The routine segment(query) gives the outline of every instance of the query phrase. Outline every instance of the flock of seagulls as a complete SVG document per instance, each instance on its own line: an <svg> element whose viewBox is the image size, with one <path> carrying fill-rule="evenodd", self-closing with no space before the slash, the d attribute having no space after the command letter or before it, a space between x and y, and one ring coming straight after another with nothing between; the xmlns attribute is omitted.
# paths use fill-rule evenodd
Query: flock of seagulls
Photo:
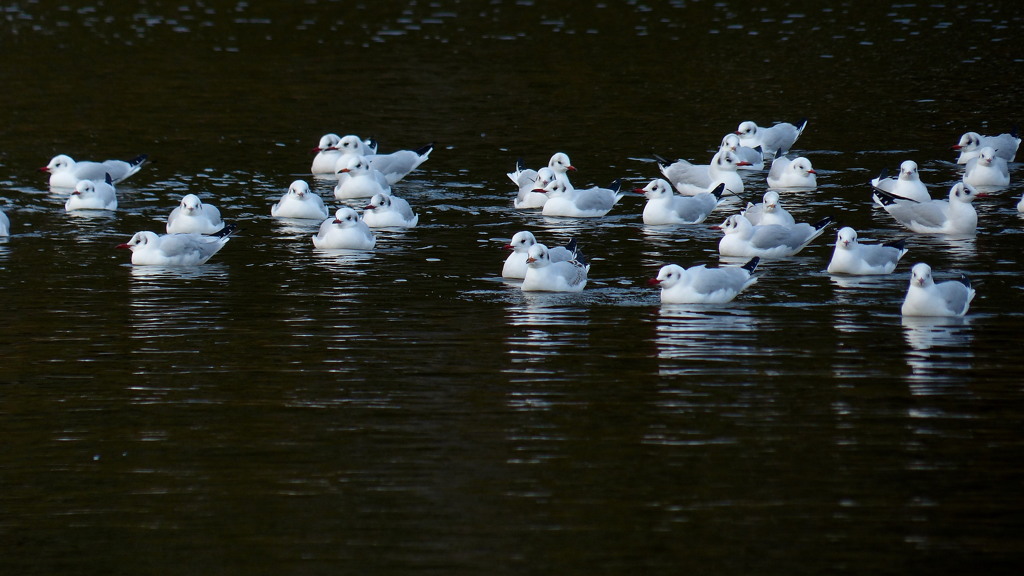
<svg viewBox="0 0 1024 576"><path fill-rule="evenodd" d="M808 158L787 156L807 126L806 119L796 124L779 123L767 128L743 121L734 133L726 134L708 165L697 164L681 159L673 162L654 156L662 176L633 191L646 197L642 218L646 225L683 225L703 223L723 202L725 195L742 196L744 183L738 171L769 168L766 178L768 188L760 203L751 203L713 228L724 233L717 248L721 257L747 259L743 264L710 268L703 264L685 268L676 264L665 264L650 284L659 288L663 304L720 304L729 302L758 280L755 273L761 261L794 256L823 234L834 219L828 215L813 223L799 222L781 205L784 194L817 189L817 174ZM1013 162L1021 139L1014 133L986 137L969 131L952 148L960 152L958 163L964 167L962 179L952 186L946 199L932 199L912 160L903 161L897 177L888 177L886 170L870 181L874 203L908 231L919 234L974 235L977 227L977 213L971 202L988 190L1005 187L1010 183L1008 163ZM610 187L575 191L567 174L575 171L565 152L553 154L546 168L526 170L521 163L508 176L518 189L512 206L521 210L540 210L543 215L598 218L608 213L622 195L619 181ZM501 270L504 278L522 279L522 290L581 291L586 285L589 266L574 238L568 246L549 250L528 231L520 231L506 248L512 251ZM911 279L901 311L904 316L961 316L967 313L975 292L967 276L935 284L929 265L920 262L912 267ZM835 275L883 275L893 273L908 251L905 238L880 244L861 242L855 229L843 226L837 233L835 247L826 271ZM1017 209L1024 214L1024 198Z"/></svg>
<svg viewBox="0 0 1024 576"><path fill-rule="evenodd" d="M761 261L794 256L820 236L834 220L829 215L813 223L799 222L781 205L784 194L817 188L817 174L808 158L787 156L808 125L806 121L762 127L748 120L739 124L736 131L725 135L708 165L700 165L681 159L673 162L654 156L662 176L632 191L647 198L641 218L647 226L702 224L729 196L742 196L745 187L738 170L763 171L767 165L767 190L760 203L750 203L714 228L724 233L717 247L722 258L742 258L746 263L716 267L664 265L650 284L659 288L663 303L727 304L757 281L756 271ZM316 248L331 250L374 250L376 243L375 228L415 228L419 219L409 202L394 193L393 187L428 159L434 145L383 154L374 140L331 133L320 137L310 169L313 175L337 178L333 197L339 201L369 199L362 212L346 204L330 213L323 199L303 180L295 180L269 211L274 218L321 221L311 241ZM988 190L1005 187L1010 183L1009 163L1013 162L1021 139L1014 133L986 136L968 131L954 147L964 174L944 199L932 199L914 161L904 160L896 177L889 177L886 170L870 181L874 203L910 232L922 234L969 235L975 233L978 216L971 202ZM227 244L237 226L223 219L218 208L188 193L167 217L165 234L142 230L117 247L131 250L132 265L193 266L205 263ZM528 169L520 161L508 176L517 188L512 207L554 217L602 218L628 193L619 179L606 187L574 188L568 175L576 170L566 153L557 152L542 169ZM549 247L539 242L531 231L515 233L500 275L521 282L522 291L580 292L586 287L590 264L574 238L565 246ZM149 159L144 154L127 161L78 162L61 153L40 170L49 174L50 189L69 189L65 210L117 210L116 185L138 172ZM911 279L901 311L905 316L963 316L976 294L967 276L935 284L930 266L920 262L912 267ZM904 239L881 244L862 243L853 227L840 228L827 270L830 274L877 275L893 273L908 250ZM0 209L0 236L10 235L10 218ZM1024 214L1024 197L1017 208Z"/></svg>

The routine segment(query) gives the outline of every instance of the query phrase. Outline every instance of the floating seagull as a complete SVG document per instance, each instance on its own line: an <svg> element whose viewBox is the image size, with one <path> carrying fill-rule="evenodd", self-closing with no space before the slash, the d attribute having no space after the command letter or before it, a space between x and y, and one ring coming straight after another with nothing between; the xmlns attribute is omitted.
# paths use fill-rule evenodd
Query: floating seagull
<svg viewBox="0 0 1024 576"><path fill-rule="evenodd" d="M435 144L431 143L414 150L402 150L385 154L376 153L368 155L364 155L357 152L348 152L339 157L334 171L339 172L346 167L348 162L347 157L356 156L363 156L369 162L369 167L381 173L389 186L401 180L429 158L430 154L434 148Z"/></svg>
<svg viewBox="0 0 1024 576"><path fill-rule="evenodd" d="M589 268L583 255L577 247L574 259L566 261L552 261L546 246L542 244L536 244L528 250L527 264L528 268L521 286L522 291L581 292L587 283L587 276Z"/></svg>
<svg viewBox="0 0 1024 576"><path fill-rule="evenodd" d="M764 156L761 148L753 148L742 145L739 136L734 133L729 133L724 136L719 147L720 150L725 149L733 152L741 162L745 162L748 164L742 164L738 166L739 169L748 170L764 170Z"/></svg>
<svg viewBox="0 0 1024 576"><path fill-rule="evenodd" d="M803 119L796 125L789 123L779 123L769 127L759 127L754 121L746 121L739 124L736 133L739 137L742 145L752 148L760 147L766 153L787 153L800 136L807 125L807 120Z"/></svg>
<svg viewBox="0 0 1024 576"><path fill-rule="evenodd" d="M887 177L887 170L883 169L878 177L871 180L872 187L894 196L919 202L926 202L932 199L925 184L920 180L917 163L911 160L901 162L899 177Z"/></svg>
<svg viewBox="0 0 1024 576"><path fill-rule="evenodd" d="M377 194L372 197L370 202L365 208L363 219L370 228L392 227L411 228L416 226L418 222L418 216L413 211L407 201L396 196L384 194Z"/></svg>
<svg viewBox="0 0 1024 576"><path fill-rule="evenodd" d="M310 219L321 220L328 217L329 212L320 196L312 192L307 182L300 180L294 180L288 190L282 197L271 209L271 216L281 218Z"/></svg>
<svg viewBox="0 0 1024 576"><path fill-rule="evenodd" d="M110 176L106 175L105 181L81 180L75 185L74 190L66 201L65 206L66 211L89 210L116 210L118 205L115 191Z"/></svg>
<svg viewBox="0 0 1024 576"><path fill-rule="evenodd" d="M312 236L312 241L315 247L321 249L336 249L369 250L373 249L375 245L375 236L366 223L361 220L358 213L350 207L342 207L337 210L334 217L323 221L316 235Z"/></svg>
<svg viewBox="0 0 1024 576"><path fill-rule="evenodd" d="M768 190L763 196L762 203L755 204L748 202L747 207L740 213L744 216L754 225L766 225L770 224L789 225L794 225L796 222L792 215L781 206L779 193L773 190Z"/></svg>
<svg viewBox="0 0 1024 576"><path fill-rule="evenodd" d="M655 179L643 188L638 188L633 191L645 195L647 202L643 210L643 223L649 225L686 224L696 224L704 221L709 214L717 207L721 200L725 185L720 183L711 193L707 192L693 196L683 196L677 195L669 183L663 179Z"/></svg>
<svg viewBox="0 0 1024 576"><path fill-rule="evenodd" d="M973 187L961 181L951 187L948 200L930 200L926 202L917 202L896 197L883 191L876 191L873 195L873 200L906 228L916 233L933 234L966 235L975 234L977 225L977 213L972 203L975 198L981 196Z"/></svg>
<svg viewBox="0 0 1024 576"><path fill-rule="evenodd" d="M83 161L77 162L68 156L62 154L53 157L47 166L40 168L39 171L50 173L49 186L56 188L74 188L80 180L104 181L108 173L113 183L118 183L139 171L149 156L142 154L129 161L111 160L100 162Z"/></svg>
<svg viewBox="0 0 1024 576"><path fill-rule="evenodd" d="M136 265L179 266L193 266L203 264L225 245L236 228L234 224L229 224L212 236L192 233L159 235L150 231L137 232L127 243L116 246L121 249L130 249L132 253L131 262Z"/></svg>
<svg viewBox="0 0 1024 576"><path fill-rule="evenodd" d="M814 224L802 223L788 226L782 225L753 225L743 215L731 215L723 224L712 228L722 230L725 234L719 244L720 255L728 257L748 257L759 256L763 258L776 258L792 256L798 253L813 240L822 234L824 230L832 221L832 217L827 217Z"/></svg>
<svg viewBox="0 0 1024 576"><path fill-rule="evenodd" d="M817 186L816 173L808 159L804 157L798 157L792 160L783 156L780 151L773 160L767 179L768 188L779 190L814 190Z"/></svg>
<svg viewBox="0 0 1024 576"><path fill-rule="evenodd" d="M10 222L9 218L1 208L0 211L0 235L5 237L10 235Z"/></svg>
<svg viewBox="0 0 1024 576"><path fill-rule="evenodd" d="M878 275L889 274L894 271L899 261L908 251L904 239L882 244L862 244L858 242L857 231L850 227L842 227L837 234L837 239L833 255L826 270L831 274L866 275Z"/></svg>
<svg viewBox="0 0 1024 576"><path fill-rule="evenodd" d="M990 147L984 147L979 151L979 155L967 162L962 182L977 187L1004 187L1009 185L1010 177L1006 160L995 155L995 151Z"/></svg>
<svg viewBox="0 0 1024 576"><path fill-rule="evenodd" d="M588 218L605 216L624 195L621 189L621 181L617 180L611 184L612 188L604 188L596 187L584 190L571 188L567 189L563 183L556 179L542 189L549 197L542 210L542 214L546 216L554 216Z"/></svg>
<svg viewBox="0 0 1024 576"><path fill-rule="evenodd" d="M1013 162L1021 141L1015 130L1010 133L1006 133L995 136L983 136L975 132L968 132L962 135L958 144L952 146L953 151L958 149L960 153L956 164L965 164L979 155L981 148L990 147L996 151L996 155L1009 162Z"/></svg>
<svg viewBox="0 0 1024 576"><path fill-rule="evenodd" d="M509 244L505 244L505 249L510 250L511 254L505 260L502 271L502 278L524 278L528 267L527 262L529 249L538 243L532 233L528 231L520 231L513 236ZM555 262L572 260L576 258L577 240L572 238L566 246L548 248L548 254L550 261Z"/></svg>
<svg viewBox="0 0 1024 576"><path fill-rule="evenodd" d="M202 203L199 197L193 194L188 194L182 198L178 207L174 208L167 219L166 233L186 233L213 234L223 229L223 223L218 208L212 205Z"/></svg>
<svg viewBox="0 0 1024 576"><path fill-rule="evenodd" d="M956 280L947 281L936 284L933 279L930 265L919 263L912 266L911 279L901 311L903 316L959 317L965 315L975 294L969 278L963 274Z"/></svg>
<svg viewBox="0 0 1024 576"><path fill-rule="evenodd" d="M725 189L736 195L742 194L744 187L743 181L737 172L737 168L746 164L734 153L729 150L719 150L714 156L709 165L696 165L682 159L670 164L662 157L655 155L655 159L658 163L661 171L665 178L683 195L694 195L711 191L720 183L725 184Z"/></svg>
<svg viewBox="0 0 1024 576"><path fill-rule="evenodd" d="M339 159L337 172L339 181L334 190L334 195L336 199L370 198L377 194L391 194L390 184L382 173L372 167L365 156L354 154L346 154Z"/></svg>
<svg viewBox="0 0 1024 576"><path fill-rule="evenodd" d="M521 160L517 162L516 171L506 174L518 187L518 193L513 205L517 209L542 208L549 197L545 194L535 190L544 188L556 178L562 181L567 189L573 188L568 178L567 171L576 171L565 153L555 153L550 159L547 167L535 170L525 168Z"/></svg>
<svg viewBox="0 0 1024 576"><path fill-rule="evenodd" d="M348 135L343 138L333 133L329 133L322 136L317 147L312 150L317 153L312 162L311 170L312 174L335 174L336 172L338 158L347 153L353 153L366 156L376 153L376 143L371 140L363 140L354 135Z"/></svg>
<svg viewBox="0 0 1024 576"><path fill-rule="evenodd" d="M708 268L703 264L685 269L675 264L666 265L661 268L657 277L648 282L661 288L660 298L662 303L671 304L721 304L730 302L741 292L756 281L756 277L752 276L760 259L755 256L742 266L725 266L717 268Z"/></svg>

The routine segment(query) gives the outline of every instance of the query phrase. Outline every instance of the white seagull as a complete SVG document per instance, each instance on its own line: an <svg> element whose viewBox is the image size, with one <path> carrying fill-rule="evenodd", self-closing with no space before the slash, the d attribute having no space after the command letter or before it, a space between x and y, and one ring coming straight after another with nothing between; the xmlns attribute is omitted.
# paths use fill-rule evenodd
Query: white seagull
<svg viewBox="0 0 1024 576"><path fill-rule="evenodd" d="M502 271L502 277L509 278L524 278L528 267L527 261L529 249L538 243L532 233L528 231L520 231L513 236L509 244L505 244L505 249L511 251L504 263ZM553 247L548 249L548 254L550 261L555 262L572 260L576 258L577 242L573 237L565 247Z"/></svg>
<svg viewBox="0 0 1024 576"><path fill-rule="evenodd" d="M203 203L197 195L187 194L182 199L178 207L174 208L168 217L166 227L167 233L186 233L213 234L223 229L223 222L218 208L212 205Z"/></svg>
<svg viewBox="0 0 1024 576"><path fill-rule="evenodd" d="M583 190L565 187L564 183L556 179L542 189L549 197L542 210L542 215L549 216L588 218L605 216L624 195L621 189L621 181L617 180L611 184L612 188L605 188L595 187Z"/></svg>
<svg viewBox="0 0 1024 576"><path fill-rule="evenodd" d="M225 245L236 228L234 224L226 224L224 228L212 236L192 233L186 234L171 234L159 235L150 231L138 232L127 242L116 247L122 249L130 249L132 253L131 262L136 265L179 266L196 266L204 263Z"/></svg>
<svg viewBox="0 0 1024 576"><path fill-rule="evenodd" d="M10 235L10 222L9 218L1 208L0 211L0 235L5 237Z"/></svg>
<svg viewBox="0 0 1024 576"><path fill-rule="evenodd" d="M576 170L565 153L558 152L552 155L547 166L538 170L526 169L521 160L517 162L516 171L506 174L518 187L518 193L513 205L517 209L542 208L548 198L546 194L535 191L544 187L556 178L562 181L567 189L573 188L566 172Z"/></svg>
<svg viewBox="0 0 1024 576"><path fill-rule="evenodd" d="M685 195L694 195L711 191L720 183L725 185L725 189L737 195L742 194L744 187L743 181L736 170L745 164L736 154L729 150L720 149L713 157L709 165L696 165L682 159L670 164L663 158L657 155L655 158L663 175L679 192Z"/></svg>
<svg viewBox="0 0 1024 576"><path fill-rule="evenodd" d="M822 234L824 230L832 221L832 217L827 217L814 224L800 223L791 226L779 225L753 225L744 216L736 214L729 217L720 226L712 227L723 231L724 235L719 244L719 251L722 256L731 257L747 257L778 258L792 256L798 253L813 240Z"/></svg>
<svg viewBox="0 0 1024 576"><path fill-rule="evenodd" d="M642 194L648 199L643 211L643 223L649 225L688 224L695 224L703 222L707 217L720 203L725 186L721 183L711 192L707 192L692 196L685 196L677 195L669 183L663 179L654 179L646 187L634 189L634 192Z"/></svg>
<svg viewBox="0 0 1024 576"><path fill-rule="evenodd" d="M810 161L804 157L798 157L791 160L780 153L776 155L772 163L767 179L768 188L779 190L812 190L817 187L816 174Z"/></svg>
<svg viewBox="0 0 1024 576"><path fill-rule="evenodd" d="M776 124L770 127L759 127L754 121L746 121L739 124L736 133L739 137L742 145L752 148L760 147L765 154L787 153L800 136L807 125L807 120L803 119L796 125L784 122Z"/></svg>
<svg viewBox="0 0 1024 576"><path fill-rule="evenodd" d="M960 152L956 164L965 164L979 155L981 148L990 147L996 151L996 155L1009 162L1013 162L1021 141L1015 130L1010 133L1006 133L995 136L983 136L975 132L968 132L962 135L958 143L951 148Z"/></svg>
<svg viewBox="0 0 1024 576"><path fill-rule="evenodd" d="M337 210L333 218L328 218L323 221L317 233L312 238L313 245L319 249L333 249L372 250L375 245L375 236L366 223L361 220L358 213L350 207L342 207Z"/></svg>
<svg viewBox="0 0 1024 576"><path fill-rule="evenodd" d="M747 207L740 213L744 216L754 225L761 225L776 224L789 226L796 223L794 217L780 205L780 197L777 191L773 190L768 190L763 196L761 203L755 204L748 202Z"/></svg>
<svg viewBox="0 0 1024 576"><path fill-rule="evenodd" d="M765 165L763 151L759 148L753 148L742 145L739 136L734 133L727 133L722 140L719 149L725 149L733 152L741 162L747 162L737 168L747 170L763 170Z"/></svg>
<svg viewBox="0 0 1024 576"><path fill-rule="evenodd" d="M546 246L542 244L535 244L528 251L527 263L528 267L521 286L522 291L578 292L583 290L587 282L587 276L589 268L583 255L577 247L574 259L566 261L552 261Z"/></svg>
<svg viewBox="0 0 1024 576"><path fill-rule="evenodd" d="M830 262L826 270L831 274L862 275L880 275L889 274L895 270L900 259L908 252L903 239L882 244L862 244L858 242L857 232L851 227L843 227L838 231L836 245Z"/></svg>
<svg viewBox="0 0 1024 576"><path fill-rule="evenodd" d="M932 199L925 184L920 180L917 163L911 160L907 160L901 163L900 170L898 177L887 177L887 170L883 169L879 176L871 180L872 187L894 196L919 202L926 202Z"/></svg>
<svg viewBox="0 0 1024 576"><path fill-rule="evenodd" d="M116 210L118 205L115 189L108 174L104 181L80 180L75 186L74 190L66 201L65 206L66 211L87 210Z"/></svg>
<svg viewBox="0 0 1024 576"><path fill-rule="evenodd" d="M965 315L975 294L969 278L963 274L956 280L947 281L935 284L930 266L924 263L917 263L912 267L910 283L901 310L903 316L959 317Z"/></svg>
<svg viewBox="0 0 1024 576"><path fill-rule="evenodd" d="M369 163L369 166L383 175L389 185L397 183L428 159L430 154L434 148L435 144L431 143L414 150L401 150L385 154L377 153L364 155L354 151L345 153L339 158L335 167L336 172L340 171L345 167L347 162L346 157L355 156L364 156Z"/></svg>
<svg viewBox="0 0 1024 576"><path fill-rule="evenodd" d="M294 180L288 190L271 209L271 216L281 218L310 219L321 220L328 217L329 213L321 197L310 189L308 183L303 180Z"/></svg>
<svg viewBox="0 0 1024 576"><path fill-rule="evenodd" d="M316 153L311 166L311 173L316 174L335 174L336 172L338 158L347 153L354 153L366 156L376 152L376 143L371 140L363 140L354 135L348 135L343 138L333 133L329 133L322 136L317 147L311 150Z"/></svg>
<svg viewBox="0 0 1024 576"><path fill-rule="evenodd" d="M891 215L902 225L913 232L929 234L966 235L975 234L977 225L977 213L972 203L975 198L981 196L973 187L962 182L958 182L951 187L948 200L930 200L926 202L916 202L899 198L885 192L877 191L873 194L874 201Z"/></svg>
<svg viewBox="0 0 1024 576"><path fill-rule="evenodd" d="M363 219L368 226L372 228L392 227L409 228L415 227L418 222L418 218L407 201L394 195L376 194L371 199L364 212Z"/></svg>
<svg viewBox="0 0 1024 576"><path fill-rule="evenodd" d="M725 266L717 268L707 268L704 264L684 269L678 265L672 264L661 267L657 277L649 281L650 285L661 287L660 299L663 304L722 304L730 302L741 292L758 280L753 275L759 261L759 257L754 257L742 266Z"/></svg>
<svg viewBox="0 0 1024 576"><path fill-rule="evenodd" d="M969 161L966 165L963 180L967 184L978 187L1004 187L1009 185L1010 177L1006 159L997 156L991 147L984 147L979 151L979 155Z"/></svg>
<svg viewBox="0 0 1024 576"><path fill-rule="evenodd" d="M339 181L334 190L334 195L336 199L370 198L377 194L391 194L390 184L382 173L371 166L367 157L356 154L346 154L339 159L337 171Z"/></svg>
<svg viewBox="0 0 1024 576"><path fill-rule="evenodd" d="M40 168L40 171L49 173L49 186L56 188L74 188L80 180L92 180L102 182L109 173L112 183L118 183L139 171L149 156L142 154L129 161L115 160L108 160L101 162L83 161L77 162L68 156L62 154L53 157L47 166Z"/></svg>

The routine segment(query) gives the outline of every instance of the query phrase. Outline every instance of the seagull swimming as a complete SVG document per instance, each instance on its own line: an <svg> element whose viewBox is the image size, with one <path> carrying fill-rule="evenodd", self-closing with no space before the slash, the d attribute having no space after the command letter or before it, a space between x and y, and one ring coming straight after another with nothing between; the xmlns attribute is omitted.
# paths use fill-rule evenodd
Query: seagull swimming
<svg viewBox="0 0 1024 576"><path fill-rule="evenodd" d="M565 187L564 183L556 179L542 189L549 197L542 210L543 216L553 216L587 218L600 217L605 216L624 195L621 189L621 181L617 180L611 184L612 188L605 188L595 187L583 190Z"/></svg>
<svg viewBox="0 0 1024 576"><path fill-rule="evenodd" d="M415 227L418 222L418 218L407 201L394 195L377 194L372 197L363 214L363 221L371 228L391 227L410 228Z"/></svg>
<svg viewBox="0 0 1024 576"><path fill-rule="evenodd" d="M872 187L894 196L919 202L926 202L932 199L925 184L920 180L917 163L911 160L907 160L901 163L900 170L898 177L886 177L888 171L884 169L878 177L871 180Z"/></svg>
<svg viewBox="0 0 1024 576"><path fill-rule="evenodd" d="M346 154L339 159L337 172L339 180L334 190L334 195L336 199L370 198L377 194L391 194L391 185L382 173L372 167L367 157L356 154Z"/></svg>
<svg viewBox="0 0 1024 576"><path fill-rule="evenodd" d="M121 249L130 249L132 253L131 261L133 265L184 266L193 266L203 264L226 244L235 230L235 225L230 223L213 235L205 235L193 233L159 235L150 231L137 232L127 243L116 246Z"/></svg>
<svg viewBox="0 0 1024 576"><path fill-rule="evenodd" d="M736 195L742 194L744 187L743 181L737 172L738 167L746 165L736 154L727 149L720 149L713 157L709 165L696 165L682 159L670 164L663 158L657 155L655 158L663 175L682 195L694 195L710 191L720 183L725 184L725 189Z"/></svg>
<svg viewBox="0 0 1024 576"><path fill-rule="evenodd" d="M873 196L874 201L906 228L916 233L933 234L966 235L975 234L977 225L977 213L972 203L975 198L981 196L973 187L961 181L951 187L948 200L930 200L926 202L917 202L896 197L885 192L876 190Z"/></svg>
<svg viewBox="0 0 1024 576"><path fill-rule="evenodd" d="M725 185L720 183L712 192L707 192L692 196L686 196L676 195L671 185L665 179L655 179L643 188L638 188L633 191L644 195L647 199L643 212L643 223L649 225L686 224L695 224L703 222L712 211L717 207L721 200Z"/></svg>
<svg viewBox="0 0 1024 576"><path fill-rule="evenodd" d="M857 231L850 227L842 227L837 234L837 239L833 254L827 270L831 274L864 275L880 275L889 274L895 270L900 259L908 252L903 239L882 244L859 244Z"/></svg>
<svg viewBox="0 0 1024 576"><path fill-rule="evenodd" d="M567 171L575 171L567 155L563 153L555 153L550 159L548 165L538 170L526 169L521 160L517 162L516 171L506 174L518 186L518 193L514 203L515 209L523 209L542 208L548 198L547 194L535 191L544 188L556 178L562 181L567 189L573 188L567 176Z"/></svg>
<svg viewBox="0 0 1024 576"><path fill-rule="evenodd" d="M502 278L524 278L528 267L527 261L529 249L538 243L531 231L520 231L513 236L509 244L505 244L505 249L510 250L511 254L505 260L502 271ZM548 248L548 254L550 262L568 261L576 258L577 242L574 237L563 247L556 247Z"/></svg>
<svg viewBox="0 0 1024 576"><path fill-rule="evenodd" d="M1009 185L1010 177L1006 160L996 155L994 150L990 147L984 147L979 151L979 155L967 162L962 182L977 187L1004 187Z"/></svg>
<svg viewBox="0 0 1024 576"><path fill-rule="evenodd" d="M583 290L587 282L587 276L589 268L583 255L577 247L574 259L566 261L552 261L546 246L542 244L536 244L529 248L527 260L528 268L521 286L522 291L578 292Z"/></svg>
<svg viewBox="0 0 1024 576"><path fill-rule="evenodd" d="M824 230L832 221L832 217L827 217L813 224L803 223L788 226L784 225L753 225L744 216L736 214L729 217L720 226L712 227L723 231L724 235L719 244L719 251L722 256L731 257L745 257L778 258L792 256L798 253L813 240L822 234Z"/></svg>
<svg viewBox="0 0 1024 576"><path fill-rule="evenodd" d="M271 209L271 216L279 218L312 219L321 220L328 217L329 212L320 196L312 191L305 180L294 180L288 190Z"/></svg>
<svg viewBox="0 0 1024 576"><path fill-rule="evenodd" d="M333 249L372 250L375 245L375 236L366 223L361 220L358 213L350 207L342 207L337 210L333 218L327 218L321 224L318 233L312 236L312 242L317 249Z"/></svg>
<svg viewBox="0 0 1024 576"><path fill-rule="evenodd" d="M975 291L967 275L961 274L959 279L947 281L936 284L933 279L931 267L924 263L917 263L912 268L909 286L901 310L903 316L959 317L965 315L975 295Z"/></svg>
<svg viewBox="0 0 1024 576"><path fill-rule="evenodd" d="M755 204L748 202L747 207L740 213L744 216L754 225L765 225L772 224L787 225L787 226L796 224L794 217L780 205L780 197L777 191L773 190L768 190L763 196L761 203Z"/></svg>
<svg viewBox="0 0 1024 576"><path fill-rule="evenodd" d="M759 127L754 121L745 121L739 124L736 133L739 137L742 145L752 148L760 146L763 152L767 154L788 153L807 125L807 120L803 119L796 125L784 122L776 124L770 127Z"/></svg>
<svg viewBox="0 0 1024 576"><path fill-rule="evenodd" d="M987 147L993 148L998 156L1009 162L1013 162L1021 141L1015 130L1010 133L1006 133L995 136L983 136L976 132L968 132L962 135L958 143L951 148L960 152L956 164L965 164L972 159L978 156L982 148Z"/></svg>
<svg viewBox="0 0 1024 576"><path fill-rule="evenodd" d="M174 208L168 217L166 227L167 233L186 233L213 234L223 229L223 222L218 208L212 205L203 203L197 195L187 194L182 199L178 207Z"/></svg>
<svg viewBox="0 0 1024 576"><path fill-rule="evenodd" d="M817 187L816 174L810 161L804 157L798 157L791 160L780 153L774 157L767 179L768 188L779 190L812 190Z"/></svg>
<svg viewBox="0 0 1024 576"><path fill-rule="evenodd" d="M753 275L760 259L755 256L742 266L724 266L717 268L708 268L703 264L684 269L678 265L672 264L661 267L657 277L649 281L650 285L661 287L660 298L663 304L721 304L730 302L741 292L758 280Z"/></svg>
<svg viewBox="0 0 1024 576"><path fill-rule="evenodd" d="M725 149L733 152L741 162L745 162L748 164L742 164L738 166L739 169L748 170L763 170L765 165L763 152L760 147L753 148L742 145L739 136L734 133L728 133L723 138L720 145L719 150Z"/></svg>
<svg viewBox="0 0 1024 576"><path fill-rule="evenodd" d="M335 172L340 172L347 164L346 157L357 156L363 156L368 162L370 167L383 175L388 185L392 185L401 180L427 160L434 147L434 143L430 143L414 150L401 150L386 154L376 153L365 155L355 151L347 152L338 158L335 168Z"/></svg>
<svg viewBox="0 0 1024 576"><path fill-rule="evenodd" d="M108 174L104 181L81 180L76 184L74 190L66 201L65 206L66 211L89 210L116 210L118 205L115 189Z"/></svg>
<svg viewBox="0 0 1024 576"><path fill-rule="evenodd" d="M366 156L376 153L376 143L371 140L363 140L354 135L348 135L343 138L333 133L329 133L322 136L317 147L311 150L316 153L311 166L311 173L316 174L335 174L336 172L338 158L347 153L353 153Z"/></svg>
<svg viewBox="0 0 1024 576"><path fill-rule="evenodd" d="M52 158L48 165L39 169L50 174L49 185L54 188L74 188L80 180L104 181L109 173L112 183L118 183L139 171L149 156L144 153L128 161L116 160L108 160L101 162L83 161L77 162L67 155L61 154Z"/></svg>

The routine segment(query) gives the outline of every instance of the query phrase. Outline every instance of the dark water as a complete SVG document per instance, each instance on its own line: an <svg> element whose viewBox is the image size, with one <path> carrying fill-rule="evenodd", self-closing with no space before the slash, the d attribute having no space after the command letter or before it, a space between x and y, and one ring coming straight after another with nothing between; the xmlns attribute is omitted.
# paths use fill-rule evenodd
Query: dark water
<svg viewBox="0 0 1024 576"><path fill-rule="evenodd" d="M0 241L0 358L0 572L7 574L796 574L1017 573L1024 545L1021 336L1021 173L1015 164L1012 186L978 202L979 235L968 239L910 236L870 203L866 181L913 158L937 197L960 177L949 148L965 130L1002 133L1021 120L1024 22L1016 3L618 2L203 2L70 5L41 0L4 6L0 39L0 203L13 221L11 238ZM646 282L664 262L717 264L717 233L706 227L645 228L639 199L628 197L601 220L560 220L510 210L513 188L504 176L519 157L538 167L556 150L571 154L578 186L623 178L639 186L658 174L650 153L706 161L723 135L747 118L762 122L811 120L797 147L819 170L819 191L782 198L801 221L832 215L870 240L908 236L911 252L892 276L841 280L825 273L834 230L795 258L765 263L760 281L728 307L662 307ZM324 132L374 136L386 150L438 143L428 163L395 189L420 212L419 228L381 232L374 254L344 255L315 251L308 238L317 226L274 221L268 209L295 178L307 178L329 199L331 182L309 178L310 149ZM182 270L133 268L114 246L139 229L161 230L171 208L189 191L216 205L243 229L207 266ZM593 260L590 283L582 295L527 294L499 278L504 242L522 228L556 244L576 236ZM36 169L58 152L82 159L128 158L144 151L155 161L119 187L118 213L71 217ZM943 279L965 271L980 293L964 320L903 320L899 313L912 262L927 261ZM746 175L752 197L765 189L763 174ZM732 202L708 221L714 224L739 207Z"/></svg>

